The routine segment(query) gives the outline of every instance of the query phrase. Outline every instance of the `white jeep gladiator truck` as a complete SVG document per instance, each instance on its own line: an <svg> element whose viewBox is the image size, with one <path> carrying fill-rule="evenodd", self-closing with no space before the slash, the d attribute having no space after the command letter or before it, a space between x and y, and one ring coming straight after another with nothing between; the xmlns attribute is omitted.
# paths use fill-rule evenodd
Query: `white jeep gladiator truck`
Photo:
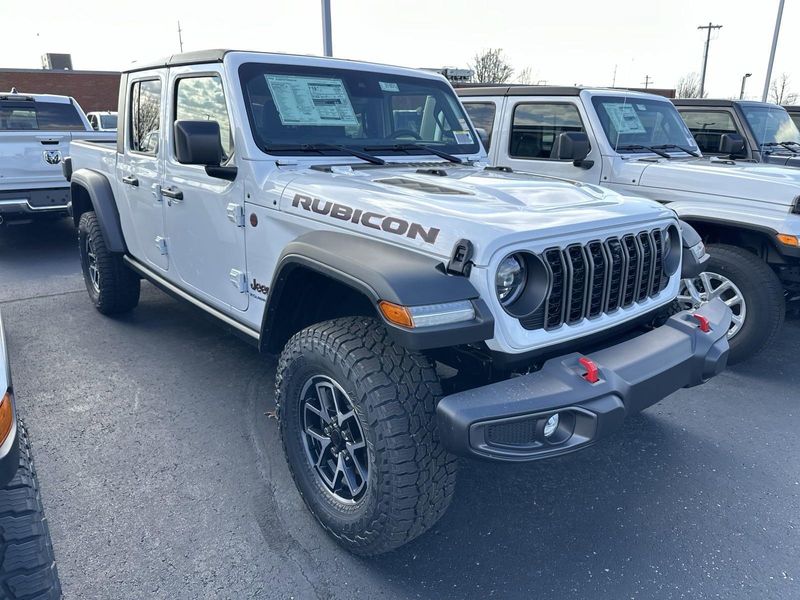
<svg viewBox="0 0 800 600"><path fill-rule="evenodd" d="M111 135L94 132L81 109L73 98L65 96L20 93L13 89L10 93L0 93L0 224L26 222L40 218L55 218L68 216L69 186L62 172L61 162L72 139L114 139Z"/></svg>
<svg viewBox="0 0 800 600"><path fill-rule="evenodd" d="M787 301L800 300L800 170L721 157L703 157L693 137L670 100L659 96L613 89L506 85L464 88L458 91L476 127L484 133L491 164L519 171L559 177L611 188L623 194L645 197L665 203L702 235L711 257L706 269L697 279L685 281L679 300L682 306L698 306L712 298L721 298L732 310L730 363L742 361L767 346L782 326ZM726 135L719 148L725 156L740 151L742 140Z"/></svg>
<svg viewBox="0 0 800 600"><path fill-rule="evenodd" d="M626 418L680 388L696 385L719 372L727 362L730 310L720 300L670 316L682 275L699 272L706 257L700 237L669 209L649 200L625 199L604 188L489 169L476 134L450 85L441 76L402 68L323 58L230 51L187 53L122 73L117 143L73 142L66 165L85 281L91 301L102 314L122 313L137 306L141 277L199 308L268 353L279 354L276 385L279 425L288 464L305 503L325 529L353 552L368 556L396 548L430 528L450 505L459 455L506 461L534 461L587 447L617 429Z"/></svg>

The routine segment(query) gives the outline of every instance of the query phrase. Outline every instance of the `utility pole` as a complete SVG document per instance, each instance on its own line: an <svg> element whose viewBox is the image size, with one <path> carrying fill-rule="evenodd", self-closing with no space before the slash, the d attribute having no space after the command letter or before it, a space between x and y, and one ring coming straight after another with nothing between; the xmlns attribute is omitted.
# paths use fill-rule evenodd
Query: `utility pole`
<svg viewBox="0 0 800 600"><path fill-rule="evenodd" d="M333 57L332 48L331 14L330 0L321 0L322 4L322 15L323 37L323 46L324 56L329 57Z"/></svg>
<svg viewBox="0 0 800 600"><path fill-rule="evenodd" d="M772 72L777 45L781 24L783 9L785 0L779 0L779 5L771 49L767 71L762 96L762 101L766 102L768 97L769 87L771 82Z"/></svg>
<svg viewBox="0 0 800 600"><path fill-rule="evenodd" d="M182 54L183 50L182 31L180 24L180 21L178 21L178 30L179 43L180 51Z"/></svg>
<svg viewBox="0 0 800 600"><path fill-rule="evenodd" d="M744 99L745 87L747 79L752 76L752 73L745 73L742 78L740 95L739 99Z"/></svg>
<svg viewBox="0 0 800 600"><path fill-rule="evenodd" d="M644 89L648 89L650 84L651 82L652 84L652 78L648 75L645 76L645 80L646 81L642 82L644 86Z"/></svg>
<svg viewBox="0 0 800 600"><path fill-rule="evenodd" d="M707 29L707 39L705 43L704 55L701 75L700 88L700 98L704 98L704 90L707 67L708 57L712 30L717 30L722 28L722 25L713 25L711 21L709 24L704 26L698 26L698 30Z"/></svg>

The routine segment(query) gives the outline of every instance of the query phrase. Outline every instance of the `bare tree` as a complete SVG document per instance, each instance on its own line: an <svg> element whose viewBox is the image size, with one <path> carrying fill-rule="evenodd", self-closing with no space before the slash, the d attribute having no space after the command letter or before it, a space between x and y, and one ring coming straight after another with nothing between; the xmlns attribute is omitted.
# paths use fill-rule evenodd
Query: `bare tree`
<svg viewBox="0 0 800 600"><path fill-rule="evenodd" d="M513 74L513 69L504 56L502 49L488 49L476 54L470 67L474 72L474 80L478 83L504 83L509 81Z"/></svg>
<svg viewBox="0 0 800 600"><path fill-rule="evenodd" d="M695 72L686 74L679 79L676 89L676 96L679 98L697 98L701 97L700 90L700 76ZM703 97L707 97L707 93L703 93Z"/></svg>
<svg viewBox="0 0 800 600"><path fill-rule="evenodd" d="M516 82L520 84L524 84L529 85L534 83L534 79L535 75L532 68L529 65L519 72L516 78Z"/></svg>
<svg viewBox="0 0 800 600"><path fill-rule="evenodd" d="M770 87L770 91L769 98L773 103L781 105L788 105L795 104L800 97L797 93L790 91L790 76L786 73L782 73L780 76L772 80Z"/></svg>

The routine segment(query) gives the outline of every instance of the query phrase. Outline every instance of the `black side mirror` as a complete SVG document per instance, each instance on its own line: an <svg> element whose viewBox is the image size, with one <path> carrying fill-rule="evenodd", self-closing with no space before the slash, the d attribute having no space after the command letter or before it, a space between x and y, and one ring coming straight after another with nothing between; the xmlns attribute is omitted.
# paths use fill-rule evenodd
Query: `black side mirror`
<svg viewBox="0 0 800 600"><path fill-rule="evenodd" d="M593 161L587 161L586 159L591 149L590 143L587 134L583 132L562 132L557 138L551 156L560 160L572 160L574 165L583 168L591 168Z"/></svg>
<svg viewBox="0 0 800 600"><path fill-rule="evenodd" d="M215 121L193 121L183 120L175 122L173 127L176 159L180 164L199 165L204 166L206 172L209 176L233 182L237 174L237 166L221 166L223 159L223 153L219 123Z"/></svg>
<svg viewBox="0 0 800 600"><path fill-rule="evenodd" d="M733 156L741 156L745 154L744 150L745 148L745 140L740 134L734 133L726 133L721 135L720 140L719 153L721 154Z"/></svg>
<svg viewBox="0 0 800 600"><path fill-rule="evenodd" d="M488 150L490 145L490 140L488 132L483 128L477 128L476 126L475 130L484 148L484 149Z"/></svg>

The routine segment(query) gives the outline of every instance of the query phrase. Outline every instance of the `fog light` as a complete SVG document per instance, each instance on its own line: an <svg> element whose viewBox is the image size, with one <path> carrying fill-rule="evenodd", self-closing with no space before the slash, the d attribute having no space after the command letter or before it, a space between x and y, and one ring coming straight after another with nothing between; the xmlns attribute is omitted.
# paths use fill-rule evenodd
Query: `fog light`
<svg viewBox="0 0 800 600"><path fill-rule="evenodd" d="M551 437L556 431L558 427L559 423L559 414L554 414L546 421L543 432L545 437Z"/></svg>

